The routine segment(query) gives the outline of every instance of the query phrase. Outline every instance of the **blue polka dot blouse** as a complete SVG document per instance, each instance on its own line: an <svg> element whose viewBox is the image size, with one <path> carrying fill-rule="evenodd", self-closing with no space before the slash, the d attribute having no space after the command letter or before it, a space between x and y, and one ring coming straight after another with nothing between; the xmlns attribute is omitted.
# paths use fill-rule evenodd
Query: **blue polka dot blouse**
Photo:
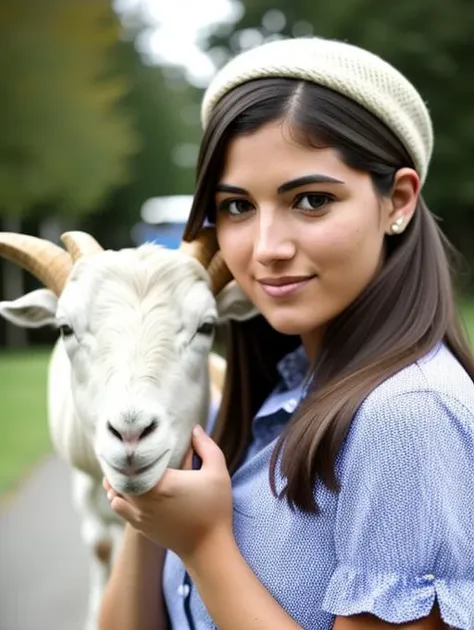
<svg viewBox="0 0 474 630"><path fill-rule="evenodd" d="M244 462L233 476L234 534L242 554L263 585L298 624L306 630L331 630L335 617L367 612L393 624L413 621L427 615L437 599L443 620L455 629L474 630L474 384L446 347L441 345L425 357L397 373L377 387L360 406L335 464L342 491L335 495L319 484L315 495L322 512L314 516L290 510L285 501L274 498L269 486L269 461L275 441L299 401L303 391L302 377L307 371L307 362L301 349L285 358L280 366L282 385L270 396L254 419L253 439ZM186 580L183 564L169 551L164 567L164 594L173 630L207 630L215 628L196 589ZM282 487L283 479L277 478L277 486Z"/></svg>

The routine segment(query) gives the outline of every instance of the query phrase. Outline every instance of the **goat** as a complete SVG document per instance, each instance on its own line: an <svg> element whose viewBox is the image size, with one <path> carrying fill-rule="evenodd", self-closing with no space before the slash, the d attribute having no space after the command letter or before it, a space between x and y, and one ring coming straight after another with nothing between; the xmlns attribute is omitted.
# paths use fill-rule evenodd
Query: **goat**
<svg viewBox="0 0 474 630"><path fill-rule="evenodd" d="M48 385L48 419L51 438L55 451L71 465L73 502L81 520L81 537L91 552L89 595L86 629L96 630L99 607L123 525L109 507L101 484L104 474L119 493L138 494L145 492L158 482L167 467L179 467L189 447L192 427L197 423L205 425L209 414L210 383L209 374L214 373L216 396L222 385L224 361L211 353L214 328L217 322L248 319L255 314L254 308L233 281L218 252L214 231L206 227L192 243L183 243L178 250L169 250L153 244L116 251L104 251L90 235L80 232L68 232L61 237L68 251L48 241L20 234L0 233L0 255L23 267L37 277L46 288L38 289L13 301L0 302L0 315L18 325L32 328L54 323L61 332L49 362Z"/></svg>

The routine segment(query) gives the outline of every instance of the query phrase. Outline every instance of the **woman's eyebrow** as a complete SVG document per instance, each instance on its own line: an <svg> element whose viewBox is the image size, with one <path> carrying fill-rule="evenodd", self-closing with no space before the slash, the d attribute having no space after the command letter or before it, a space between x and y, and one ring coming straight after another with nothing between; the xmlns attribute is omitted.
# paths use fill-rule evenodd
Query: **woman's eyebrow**
<svg viewBox="0 0 474 630"><path fill-rule="evenodd" d="M326 175L320 174L313 174L294 179L287 182L278 187L277 192L281 194L288 191L298 187L313 183L323 183L344 184L344 182L335 178Z"/></svg>
<svg viewBox="0 0 474 630"><path fill-rule="evenodd" d="M218 193L222 192L225 193L230 193L244 195L248 195L248 191L242 188L222 183L219 183L216 187L215 192Z"/></svg>
<svg viewBox="0 0 474 630"><path fill-rule="evenodd" d="M326 175L318 174L311 174L285 182L277 188L277 193L281 194L298 187L313 183L323 183L344 184L344 182L335 178ZM219 183L216 187L216 193L227 193L243 195L249 195L248 191L240 187L235 186L223 183Z"/></svg>

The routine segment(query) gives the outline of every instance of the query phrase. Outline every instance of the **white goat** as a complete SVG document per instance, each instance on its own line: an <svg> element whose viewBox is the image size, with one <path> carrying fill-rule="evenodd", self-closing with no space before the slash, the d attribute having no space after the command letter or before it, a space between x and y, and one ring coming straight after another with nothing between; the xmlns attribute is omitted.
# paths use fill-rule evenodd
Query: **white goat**
<svg viewBox="0 0 474 630"><path fill-rule="evenodd" d="M48 415L51 438L56 450L72 467L73 503L81 518L81 536L91 552L89 596L86 630L96 630L98 610L122 523L110 509L101 485L104 473L118 492L141 494L158 482L166 467L179 467L189 447L192 427L197 423L205 424L209 414L210 368L222 385L223 360L210 353L215 325L219 321L250 318L255 314L254 308L237 287L220 259L213 231L207 229L192 243L184 243L180 250L169 250L149 243L133 250L103 251L93 238L83 233L68 233L62 237L70 253L47 241L24 235L0 233L0 255L20 265L35 275L49 289L39 289L11 302L0 302L0 314L19 326L36 327L54 323L61 333L50 360L48 383Z"/></svg>

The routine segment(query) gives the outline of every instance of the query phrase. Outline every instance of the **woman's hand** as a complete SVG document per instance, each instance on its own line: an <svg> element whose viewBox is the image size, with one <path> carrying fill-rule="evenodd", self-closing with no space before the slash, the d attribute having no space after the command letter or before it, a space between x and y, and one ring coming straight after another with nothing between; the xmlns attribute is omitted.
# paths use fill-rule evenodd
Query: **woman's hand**
<svg viewBox="0 0 474 630"><path fill-rule="evenodd" d="M140 496L120 495L113 490L107 480L104 481L112 509L126 520L137 530L159 545L175 552L185 563L211 543L223 538L232 537L232 503L231 482L223 453L211 438L207 436L200 426L196 426L193 432L192 445L202 460L201 470L191 470L191 451L187 457L183 470L167 469L159 483L148 492Z"/></svg>

